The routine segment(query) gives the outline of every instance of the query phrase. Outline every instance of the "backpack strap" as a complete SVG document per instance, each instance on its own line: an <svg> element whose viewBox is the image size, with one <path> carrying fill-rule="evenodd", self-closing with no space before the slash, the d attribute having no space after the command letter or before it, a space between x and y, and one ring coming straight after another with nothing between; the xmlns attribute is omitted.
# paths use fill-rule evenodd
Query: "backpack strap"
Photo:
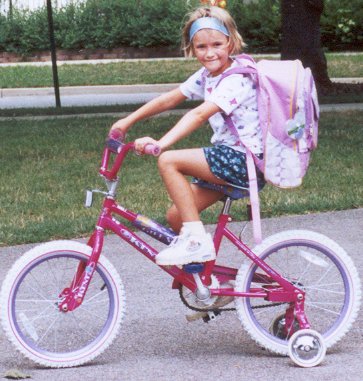
<svg viewBox="0 0 363 381"><path fill-rule="evenodd" d="M238 145L243 146L246 150L246 157L247 169L249 184L249 193L251 205L252 215L252 219L254 239L256 244L261 243L262 239L262 234L260 212L260 208L258 192L257 176L256 171L255 160L255 156L248 148L243 145L239 139L239 135L231 117L227 115L222 114L225 121L228 126L232 132L238 139Z"/></svg>
<svg viewBox="0 0 363 381"><path fill-rule="evenodd" d="M222 113L222 115L231 132L238 138L238 145L243 146L246 150L246 160L249 183L249 192L252 214L252 219L254 239L257 244L262 242L262 235L260 211L260 206L259 201L256 168L255 163L260 169L261 162L250 150L241 143L238 132L230 116ZM258 81L256 65L252 57L245 55L236 56L236 60L241 64L224 72L221 77L216 86L217 87L222 80L228 76L233 74L250 75L255 75L255 80Z"/></svg>
<svg viewBox="0 0 363 381"><path fill-rule="evenodd" d="M262 242L262 233L261 224L260 209L257 180L256 167L254 161L253 156L250 150L246 149L247 168L248 174L249 184L250 198L252 214L252 219L254 239L257 245Z"/></svg>

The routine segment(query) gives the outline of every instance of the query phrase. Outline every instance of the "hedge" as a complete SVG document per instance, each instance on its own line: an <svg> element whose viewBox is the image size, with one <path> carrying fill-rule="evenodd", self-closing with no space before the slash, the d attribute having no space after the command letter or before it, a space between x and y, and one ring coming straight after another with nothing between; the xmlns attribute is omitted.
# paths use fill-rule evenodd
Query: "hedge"
<svg viewBox="0 0 363 381"><path fill-rule="evenodd" d="M200 2L191 0L89 0L83 3L74 3L60 9L53 9L56 44L59 49L84 49L113 48L132 46L140 48L158 46L167 46L173 48L180 45L180 33L185 14ZM279 51L280 35L280 9L278 0L261 0L244 4L242 0L228 0L228 9L235 19L240 31L252 52L272 52ZM332 51L341 50L363 50L363 8L360 0L325 0L325 10L321 20L322 40L323 46ZM33 51L49 50L47 11L45 7L34 11L14 10L11 16L0 15L0 50L26 55Z"/></svg>

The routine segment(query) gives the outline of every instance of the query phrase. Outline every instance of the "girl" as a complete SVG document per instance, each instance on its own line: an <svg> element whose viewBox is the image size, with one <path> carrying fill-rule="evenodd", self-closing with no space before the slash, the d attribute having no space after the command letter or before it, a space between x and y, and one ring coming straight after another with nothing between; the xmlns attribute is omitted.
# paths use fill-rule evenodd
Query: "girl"
<svg viewBox="0 0 363 381"><path fill-rule="evenodd" d="M179 234L168 247L157 255L156 262L160 265L181 265L193 262L203 262L216 259L212 238L205 230L199 216L200 212L222 198L222 194L214 190L203 188L196 183L190 184L185 176L192 176L198 179L217 184L233 184L244 187L248 187L245 151L239 140L254 154L259 155L262 151L262 137L258 119L256 92L253 81L249 78L236 73L226 77L218 84L223 72L236 65L231 55L239 53L243 46L243 40L238 32L234 21L226 10L216 7L201 7L191 13L183 31L183 45L186 56L194 55L203 67L194 74L177 88L149 102L125 118L118 121L112 126L111 133L117 131L123 135L136 122L174 107L188 98L205 100L202 104L187 113L159 141L149 137L140 138L135 141L136 150L141 153L146 145L150 143L160 146L162 152L158 161L158 168L169 195L174 204L167 213L167 219L171 227ZM211 141L213 147L165 151L172 145L202 126L208 120L214 132ZM223 118L223 113L231 116L239 133L239 139L230 131Z"/></svg>

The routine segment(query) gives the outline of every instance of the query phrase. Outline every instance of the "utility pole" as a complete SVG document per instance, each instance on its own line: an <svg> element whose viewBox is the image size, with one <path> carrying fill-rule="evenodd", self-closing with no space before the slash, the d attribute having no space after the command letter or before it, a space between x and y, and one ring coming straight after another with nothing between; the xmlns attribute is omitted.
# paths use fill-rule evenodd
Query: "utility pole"
<svg viewBox="0 0 363 381"><path fill-rule="evenodd" d="M53 14L52 9L52 5L51 0L47 0L47 4L48 24L49 34L51 54L52 63L53 79L55 95L56 107L61 107L60 94L59 87L58 72L57 68L56 47L54 33Z"/></svg>

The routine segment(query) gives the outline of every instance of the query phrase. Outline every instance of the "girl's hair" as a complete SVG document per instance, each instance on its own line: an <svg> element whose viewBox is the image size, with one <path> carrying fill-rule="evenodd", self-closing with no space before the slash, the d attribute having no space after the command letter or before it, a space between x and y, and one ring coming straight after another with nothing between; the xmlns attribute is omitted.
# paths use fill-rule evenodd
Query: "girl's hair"
<svg viewBox="0 0 363 381"><path fill-rule="evenodd" d="M190 29L194 21L200 18L205 17L212 17L217 19L221 21L228 30L229 34L229 44L230 54L236 54L240 53L245 45L242 38L237 29L236 23L227 11L219 7L213 6L209 7L201 7L191 12L182 32L182 48L184 52L185 56L189 57L193 56L193 48L192 41L189 40L189 35Z"/></svg>

